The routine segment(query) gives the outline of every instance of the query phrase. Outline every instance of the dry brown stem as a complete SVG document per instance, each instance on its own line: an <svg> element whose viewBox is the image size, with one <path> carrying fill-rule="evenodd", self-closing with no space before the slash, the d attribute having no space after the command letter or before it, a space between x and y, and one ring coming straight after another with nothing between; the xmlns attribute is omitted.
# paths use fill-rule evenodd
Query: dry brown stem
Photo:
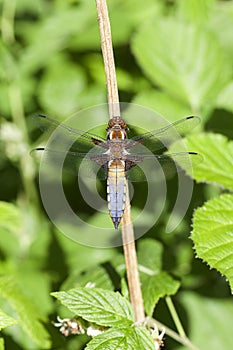
<svg viewBox="0 0 233 350"><path fill-rule="evenodd" d="M130 210L130 201L127 187L126 206L122 221L122 239L124 251L127 276L131 302L135 316L135 321L138 322L143 321L144 317L144 312L142 296L138 269L136 251L134 238L134 234ZM103 57L106 76L106 81L108 94L109 116L111 118L115 116L120 116L120 107L116 75L113 51L111 35L111 31L106 0L96 0L96 5L97 9L101 43Z"/></svg>

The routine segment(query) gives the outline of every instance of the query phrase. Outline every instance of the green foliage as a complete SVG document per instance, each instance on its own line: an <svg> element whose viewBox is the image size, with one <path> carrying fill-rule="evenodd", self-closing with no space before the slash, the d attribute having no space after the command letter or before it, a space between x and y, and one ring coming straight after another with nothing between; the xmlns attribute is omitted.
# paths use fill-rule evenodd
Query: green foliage
<svg viewBox="0 0 233 350"><path fill-rule="evenodd" d="M132 324L133 318L132 310L128 301L122 297L119 293L116 293L99 288L83 288L79 288L73 289L66 292L55 292L51 294L60 300L62 304L66 306L69 310L88 321L98 324L102 326L118 326Z"/></svg>
<svg viewBox="0 0 233 350"><path fill-rule="evenodd" d="M51 59L49 64L47 68L47 71L40 83L39 90L39 94L41 105L45 106L46 110L53 110L56 115L60 115L61 112L68 115L80 108L80 103L78 102L78 98L81 92L85 87L86 85L84 72L77 66L72 66L67 58L61 55L57 55L54 59ZM54 87L54 81L56 81L56 85ZM63 79L65 75L66 79Z"/></svg>
<svg viewBox="0 0 233 350"><path fill-rule="evenodd" d="M206 202L203 206L197 209L194 214L193 225L193 232L191 237L198 257L206 261L211 268L215 268L223 274L228 280L232 288L232 263L231 259L232 235L233 230L232 221L232 200L233 198L231 194L224 194ZM226 190L233 190L233 179L232 175L233 165L232 161L233 157L233 150L231 141L221 134L204 133L199 135L191 135L186 140L187 149L194 150L203 156L203 162L197 167L193 169L192 175L196 181L216 185ZM177 150L179 146L178 142L172 146L172 150Z"/></svg>
<svg viewBox="0 0 233 350"><path fill-rule="evenodd" d="M44 349L49 349L51 344L49 339L49 335L40 322L40 320L43 320L44 318L40 311L27 296L18 286L14 281L13 277L7 276L9 277L1 277L0 280L1 290L0 294L10 305L16 313L19 320L19 323L23 329L34 342Z"/></svg>
<svg viewBox="0 0 233 350"><path fill-rule="evenodd" d="M139 243L138 255L139 269L141 273L142 290L145 310L148 316L152 316L154 308L157 303L159 299L167 295L175 295L180 285L180 283L171 277L166 271L162 271L161 265L162 261L162 245L154 240L149 239L145 239Z"/></svg>
<svg viewBox="0 0 233 350"><path fill-rule="evenodd" d="M232 204L233 196L230 194L224 194L206 202L204 206L196 210L194 214L192 239L194 243L195 249L198 256L208 263L211 268L215 268L226 276L231 286L231 290L233 290L232 270L233 266L232 256L231 252L233 227L232 216ZM196 169L194 169L194 176L197 181L212 183L227 189L233 190L232 166L233 153L232 142L230 142L223 135L217 134L203 134L196 137L192 136L188 138L187 146L194 148L203 155L204 159L203 163Z"/></svg>
<svg viewBox="0 0 233 350"><path fill-rule="evenodd" d="M147 23L138 33L135 37L133 43L133 51L138 61L146 74L154 84L158 85L167 93L189 105L193 111L202 112L207 101L210 105L224 86L229 82L230 74L229 62L223 55L220 44L214 34L202 28L190 23L189 24L169 18L156 21L156 23ZM156 33L160 33L159 37ZM205 74L208 70L208 75Z"/></svg>
<svg viewBox="0 0 233 350"><path fill-rule="evenodd" d="M30 114L40 112L61 120L78 111L107 101L106 87L95 5L95 1L77 0L66 1L26 0L1 0L0 74L0 324L1 330L0 349L21 350L62 349L154 349L153 339L145 328L134 325L126 277L124 259L120 248L100 249L80 245L68 239L52 225L44 212L38 191L38 168L29 155L30 150L39 144L37 126L31 126ZM168 327L174 328L164 302L164 296L174 296L174 302L191 342L201 349L231 349L233 345L231 328L233 311L229 284L233 292L232 254L233 152L232 148L233 126L232 34L233 26L233 2L222 0L176 0L172 1L154 0L108 0L120 97L122 102L132 102L149 108L173 122L188 115L199 115L203 122L184 140L187 150L200 153L204 160L188 173L196 182L188 212L174 232L166 234L165 229L177 195L177 179L169 180L165 207L155 226L137 244L139 266L143 297L146 314L159 320ZM64 317L82 317L86 326L91 323L105 328L102 333L91 339L83 334L65 338L52 325L59 313ZM64 181L64 189L74 211L83 200L75 179L67 177ZM81 204L82 216L92 225L110 222L107 212L99 212ZM140 213L147 188L140 184L136 184L132 204L133 217ZM144 214L142 225L153 219L156 211L162 205L158 196L152 209ZM166 350L178 349L178 343L171 340L167 333L165 341ZM142 125L155 130L158 125L150 123L141 114ZM55 290L59 291L53 294L64 306L59 306L49 294ZM172 145L169 151L176 151L181 146L177 143ZM84 226L80 231L85 236L91 233ZM105 198L105 187L100 184L101 195ZM194 232L190 235L192 215Z"/></svg>
<svg viewBox="0 0 233 350"><path fill-rule="evenodd" d="M5 229L10 232L13 233L17 232L18 227L21 225L21 217L19 211L17 207L11 203L9 203L1 201L0 204L0 225L2 229Z"/></svg>
<svg viewBox="0 0 233 350"><path fill-rule="evenodd" d="M231 80L230 83L226 85L226 86L221 92L218 96L217 102L217 106L220 108L222 108L230 111L231 113L233 110L233 106L231 97L233 92L233 83Z"/></svg>
<svg viewBox="0 0 233 350"><path fill-rule="evenodd" d="M233 220L232 216L233 204L233 195L229 194L226 194L208 201L204 206L196 210L194 217L192 238L194 242L197 255L204 260L207 261L211 268L215 268L226 276L231 286L231 290L233 290L233 259L232 254L233 234Z"/></svg>
<svg viewBox="0 0 233 350"><path fill-rule="evenodd" d="M191 292L183 292L180 296L181 305L187 310L187 314L190 324L190 337L199 349L205 349L210 347L210 349L216 349L224 344L225 349L232 348L232 336L227 325L231 323L233 308L231 300L215 298L211 298L204 296L200 296L199 294Z"/></svg>
<svg viewBox="0 0 233 350"><path fill-rule="evenodd" d="M85 320L95 324L95 327L102 326L111 328L93 338L88 344L86 348L88 350L102 348L106 349L110 348L117 349L139 349L145 347L148 349L154 349L154 343L148 331L143 327L133 326L133 313L129 301L116 292L116 293L99 288L81 288L81 287L65 292L55 292L51 294L63 303L69 310Z"/></svg>
<svg viewBox="0 0 233 350"><path fill-rule="evenodd" d="M233 165L232 161L233 155L233 142L228 141L226 137L220 134L210 134L205 134L194 136L189 137L187 141L187 147L190 149L194 149L204 157L203 162L196 168L194 168L193 173L196 180L200 182L205 182L212 183L227 189L233 190Z"/></svg>
<svg viewBox="0 0 233 350"><path fill-rule="evenodd" d="M102 288L111 290L115 289L109 275L105 269L101 266L97 266L97 267L92 265L89 269L86 269L85 274L82 270L82 272L75 272L68 277L68 278L62 286L62 290L66 290L80 286L84 287L88 284L92 284L94 286L98 288Z"/></svg>
<svg viewBox="0 0 233 350"><path fill-rule="evenodd" d="M154 344L151 337L149 333L145 328L141 327L127 327L123 328L119 327L120 328L116 328L110 329L100 335L96 336L92 341L87 344L86 350L107 349L125 350L126 349L132 350L145 348L149 350L155 350Z"/></svg>
<svg viewBox="0 0 233 350"><path fill-rule="evenodd" d="M17 324L17 320L16 320L9 316L1 310L0 311L0 330L1 330L7 327L11 326L15 324Z"/></svg>

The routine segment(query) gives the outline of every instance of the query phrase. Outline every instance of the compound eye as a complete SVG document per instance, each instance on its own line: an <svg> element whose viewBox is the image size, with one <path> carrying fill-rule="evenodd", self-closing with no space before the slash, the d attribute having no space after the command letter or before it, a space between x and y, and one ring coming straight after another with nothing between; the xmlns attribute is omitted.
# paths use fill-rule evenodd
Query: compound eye
<svg viewBox="0 0 233 350"><path fill-rule="evenodd" d="M115 124L115 122L114 118L113 118L109 120L108 124L108 128L112 128Z"/></svg>

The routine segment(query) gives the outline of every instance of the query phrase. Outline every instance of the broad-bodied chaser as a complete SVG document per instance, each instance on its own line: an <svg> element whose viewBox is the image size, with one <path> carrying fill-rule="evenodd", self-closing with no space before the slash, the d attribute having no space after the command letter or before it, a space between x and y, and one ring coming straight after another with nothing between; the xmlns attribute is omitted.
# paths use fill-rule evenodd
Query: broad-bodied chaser
<svg viewBox="0 0 233 350"><path fill-rule="evenodd" d="M132 181L146 181L145 175L140 166L145 162L149 163L155 160L164 168L166 173L174 170L174 163L177 172L176 164L186 167L200 162L202 157L195 152L182 152L166 154L159 154L173 142L178 134L182 136L188 132L200 122L199 118L194 116L190 116L159 129L135 136L131 138L127 138L127 133L129 130L125 122L121 117L117 116L109 120L106 139L91 133L72 128L53 119L43 115L37 115L42 130L59 130L60 140L60 146L66 146L67 151L60 149L54 149L49 147L37 148L36 151L43 151L44 155L49 158L52 162L62 158L65 159L66 166L71 167L77 171L80 164L84 161L84 168L88 171L94 173L97 178L103 179L107 179L107 198L109 213L115 228L117 229L120 223L125 210L126 192L126 184L127 178Z"/></svg>

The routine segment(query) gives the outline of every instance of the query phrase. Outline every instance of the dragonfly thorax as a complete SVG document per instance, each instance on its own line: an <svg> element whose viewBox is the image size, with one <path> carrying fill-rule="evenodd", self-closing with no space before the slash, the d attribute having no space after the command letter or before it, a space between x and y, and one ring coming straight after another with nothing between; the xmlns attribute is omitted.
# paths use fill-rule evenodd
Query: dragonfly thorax
<svg viewBox="0 0 233 350"><path fill-rule="evenodd" d="M108 147L108 148L107 152L104 153L110 156L108 157L112 160L117 160L115 159L121 160L125 160L125 157L130 153L125 149L124 144L125 144L123 140L119 140L115 139L111 141L107 141Z"/></svg>

